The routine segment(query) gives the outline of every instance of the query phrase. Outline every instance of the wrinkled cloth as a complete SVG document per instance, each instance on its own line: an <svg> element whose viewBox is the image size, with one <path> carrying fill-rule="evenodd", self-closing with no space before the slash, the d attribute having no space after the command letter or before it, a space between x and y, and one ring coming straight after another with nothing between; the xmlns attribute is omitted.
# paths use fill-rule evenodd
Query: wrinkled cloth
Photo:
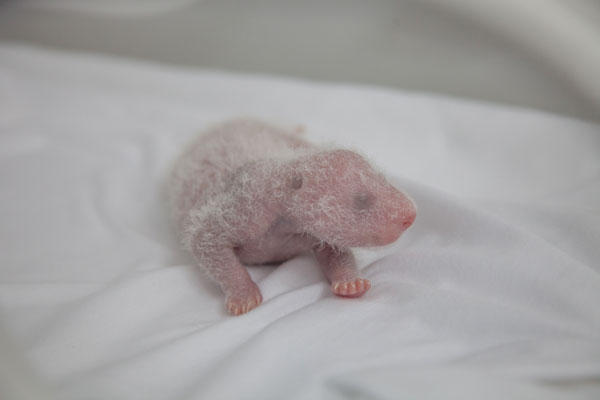
<svg viewBox="0 0 600 400"><path fill-rule="evenodd" d="M600 392L600 129L599 125L522 109L370 87L308 82L272 77L175 68L89 54L70 54L7 43L0 45L0 323L6 340L41 386L62 399L446 399L595 398ZM169 221L163 191L166 173L172 160L198 132L230 117L249 116L288 126L304 125L309 141L338 144L362 152L414 199L418 207L417 221L392 247L357 251L357 259L373 288L361 299L335 298L312 257L299 257L279 265L248 268L263 292L264 304L244 316L228 317L220 289L199 272L190 256L181 251Z"/></svg>

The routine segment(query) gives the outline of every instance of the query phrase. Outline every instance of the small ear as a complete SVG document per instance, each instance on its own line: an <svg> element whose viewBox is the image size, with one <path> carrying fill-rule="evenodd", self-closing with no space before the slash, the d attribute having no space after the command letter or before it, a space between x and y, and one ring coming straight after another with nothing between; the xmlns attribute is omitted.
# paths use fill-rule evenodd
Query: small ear
<svg viewBox="0 0 600 400"><path fill-rule="evenodd" d="M301 173L296 173L293 177L291 183L292 188L296 190L300 189L302 187L303 183L303 178Z"/></svg>

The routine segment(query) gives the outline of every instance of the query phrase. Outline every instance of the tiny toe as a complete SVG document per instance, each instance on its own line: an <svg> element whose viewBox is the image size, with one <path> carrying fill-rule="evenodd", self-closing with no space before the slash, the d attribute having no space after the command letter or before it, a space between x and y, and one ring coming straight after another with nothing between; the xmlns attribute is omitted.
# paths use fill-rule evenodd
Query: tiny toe
<svg viewBox="0 0 600 400"><path fill-rule="evenodd" d="M348 294L352 294L356 293L357 289L356 283L354 282L350 282L348 285Z"/></svg>
<svg viewBox="0 0 600 400"><path fill-rule="evenodd" d="M346 293L347 295L348 289L348 284L346 281L344 284L343 282L341 286L341 290L340 292L345 295Z"/></svg>
<svg viewBox="0 0 600 400"><path fill-rule="evenodd" d="M359 292L363 292L365 289L364 281L361 279L357 279L356 282L356 291Z"/></svg>
<svg viewBox="0 0 600 400"><path fill-rule="evenodd" d="M255 284L253 290L248 290L244 292L232 294L230 297L227 297L226 304L227 310L229 314L237 316L240 315L245 314L257 307L261 304L263 299L259 289Z"/></svg>
<svg viewBox="0 0 600 400"><path fill-rule="evenodd" d="M358 278L353 281L347 282L336 282L332 284L331 288L333 293L339 296L346 297L360 297L371 288L370 280Z"/></svg>

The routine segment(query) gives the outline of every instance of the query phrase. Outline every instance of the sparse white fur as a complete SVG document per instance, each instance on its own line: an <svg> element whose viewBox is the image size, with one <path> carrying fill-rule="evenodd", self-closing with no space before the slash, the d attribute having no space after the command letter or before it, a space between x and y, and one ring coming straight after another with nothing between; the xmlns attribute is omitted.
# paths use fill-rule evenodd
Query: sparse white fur
<svg viewBox="0 0 600 400"><path fill-rule="evenodd" d="M303 145L297 148L291 148L285 136L292 137L298 133L292 131L288 132L252 119L235 119L214 128L195 140L176 162L172 171L167 192L172 216L178 228L184 248L191 251L191 240L197 228L194 222L201 220L204 214L209 214L221 224L241 225L247 223L246 219L252 212L224 217L231 208L231 202L235 200L233 196L250 197L250 190L266 191L266 182L255 181L260 185L249 186L250 181L254 178L243 166L265 159L270 161L261 163L261 175L268 176L277 167L288 161L319 151L315 147ZM276 197L284 197L283 188L277 188L271 194ZM227 188L234 176L238 183L233 192ZM231 133L238 133L232 141Z"/></svg>
<svg viewBox="0 0 600 400"><path fill-rule="evenodd" d="M281 261L305 251L312 251L332 284L333 293L343 296L361 296L370 286L370 282L358 277L355 262L349 247L376 246L391 243L411 224L415 216L414 204L394 187L361 156L352 151L320 148L308 143L293 130L287 131L251 119L238 119L217 126L193 142L176 162L171 174L168 191L172 215L183 245L210 276L220 284L227 297L228 309L235 314L246 312L260 304L262 295L242 264L249 264Z"/></svg>

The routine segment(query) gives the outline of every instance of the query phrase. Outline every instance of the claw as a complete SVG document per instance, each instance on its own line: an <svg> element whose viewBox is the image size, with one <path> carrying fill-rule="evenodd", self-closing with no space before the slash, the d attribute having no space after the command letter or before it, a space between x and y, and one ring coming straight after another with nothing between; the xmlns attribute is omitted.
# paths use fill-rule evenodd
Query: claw
<svg viewBox="0 0 600 400"><path fill-rule="evenodd" d="M364 281L359 279L358 281L357 279L355 286L356 286L356 290L360 292L364 292L365 290L365 288Z"/></svg>
<svg viewBox="0 0 600 400"><path fill-rule="evenodd" d="M344 297L358 297L364 294L371 286L370 281L366 279L358 278L354 280L347 282L337 282L333 283L331 287L334 294Z"/></svg>
<svg viewBox="0 0 600 400"><path fill-rule="evenodd" d="M262 295L256 285L253 290L249 290L244 292L233 295L227 298L227 311L232 315L239 315L244 314L250 311L259 306L262 302Z"/></svg>

